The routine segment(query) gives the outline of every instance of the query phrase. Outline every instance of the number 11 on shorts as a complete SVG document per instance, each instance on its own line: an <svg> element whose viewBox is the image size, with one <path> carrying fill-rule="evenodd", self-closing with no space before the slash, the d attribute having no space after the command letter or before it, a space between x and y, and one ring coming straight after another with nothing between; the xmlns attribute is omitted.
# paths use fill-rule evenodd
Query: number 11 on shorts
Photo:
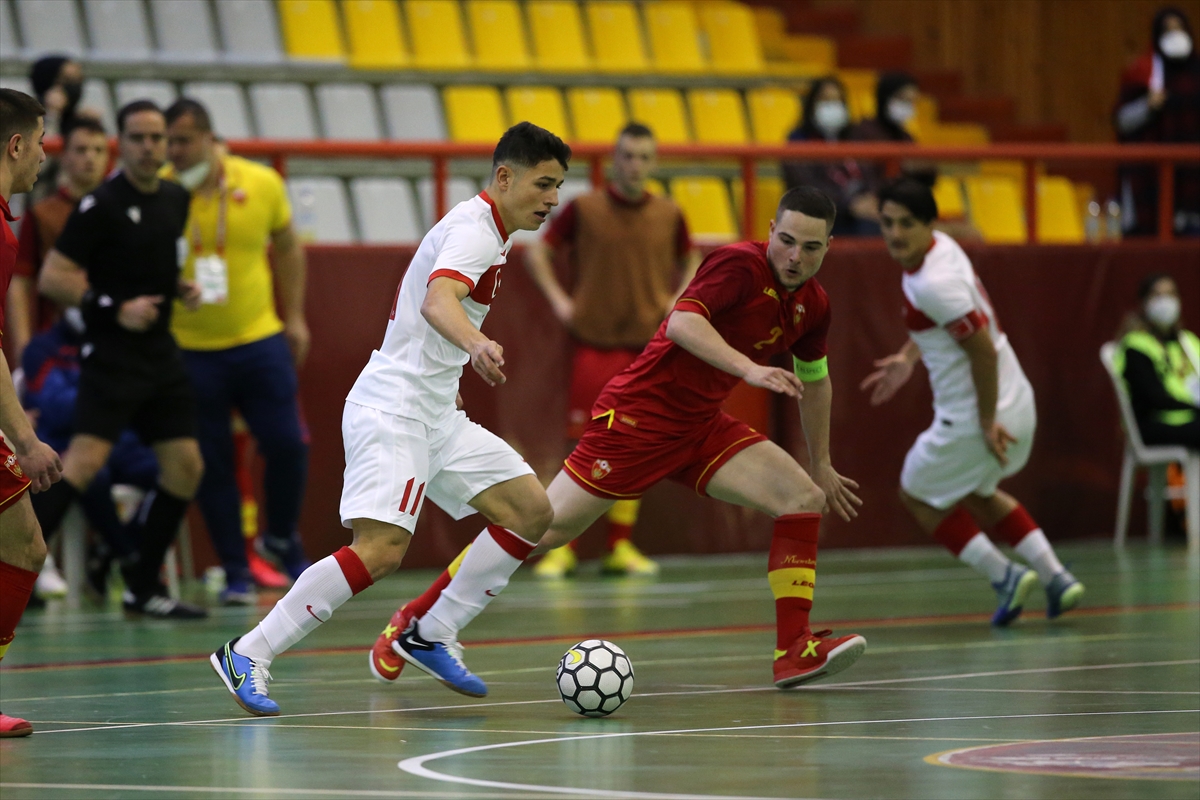
<svg viewBox="0 0 1200 800"><path fill-rule="evenodd" d="M402 499L398 510L402 513L408 513L415 516L419 508L423 492L426 484L423 481L416 490L415 496L413 496L413 490L415 481L415 477L409 479L406 484ZM412 496L412 504L411 509L407 509L410 497Z"/></svg>

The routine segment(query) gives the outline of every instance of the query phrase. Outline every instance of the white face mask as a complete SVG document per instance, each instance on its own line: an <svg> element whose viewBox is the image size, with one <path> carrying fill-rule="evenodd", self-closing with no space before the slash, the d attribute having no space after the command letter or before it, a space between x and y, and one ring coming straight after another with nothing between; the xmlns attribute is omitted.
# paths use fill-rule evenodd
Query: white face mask
<svg viewBox="0 0 1200 800"><path fill-rule="evenodd" d="M1181 308L1179 298L1172 295L1157 295L1146 302L1145 311L1147 319L1160 328L1169 329L1179 320Z"/></svg>
<svg viewBox="0 0 1200 800"><path fill-rule="evenodd" d="M836 100L818 101L813 110L814 123L826 136L832 136L844 128L849 120L848 112L844 103Z"/></svg>
<svg viewBox="0 0 1200 800"><path fill-rule="evenodd" d="M1186 31L1174 30L1163 34L1159 41L1159 47L1164 56L1170 59L1177 60L1185 59L1191 55L1193 46L1192 39Z"/></svg>
<svg viewBox="0 0 1200 800"><path fill-rule="evenodd" d="M909 101L896 98L894 98L888 101L887 110L889 118L898 125L904 125L915 116L915 108L913 103Z"/></svg>
<svg viewBox="0 0 1200 800"><path fill-rule="evenodd" d="M77 307L69 307L63 310L63 319L70 328L77 333L82 333L86 330L81 310Z"/></svg>
<svg viewBox="0 0 1200 800"><path fill-rule="evenodd" d="M190 167L178 173L178 179L180 184L189 191L193 191L205 181L211 170L211 163L207 158Z"/></svg>

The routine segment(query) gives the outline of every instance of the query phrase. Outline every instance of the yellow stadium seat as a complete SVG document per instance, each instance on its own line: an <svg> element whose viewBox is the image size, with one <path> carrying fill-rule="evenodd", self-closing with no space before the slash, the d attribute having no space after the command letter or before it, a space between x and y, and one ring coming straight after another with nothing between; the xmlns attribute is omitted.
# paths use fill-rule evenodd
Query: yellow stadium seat
<svg viewBox="0 0 1200 800"><path fill-rule="evenodd" d="M665 144L682 144L691 142L682 96L676 89L629 89L628 98L631 119L646 125L652 129L658 142Z"/></svg>
<svg viewBox="0 0 1200 800"><path fill-rule="evenodd" d="M643 41L640 21L634 4L625 0L593 0L586 4L586 12L590 33L596 69L603 72L640 73L649 70L649 61Z"/></svg>
<svg viewBox="0 0 1200 800"><path fill-rule="evenodd" d="M775 176L759 176L755 180L755 208L754 225L749 238L760 241L769 239L769 223L773 218L779 202L785 190L782 178ZM740 224L743 212L744 185L741 179L735 179L732 183L732 187L737 218Z"/></svg>
<svg viewBox="0 0 1200 800"><path fill-rule="evenodd" d="M907 128L917 142L926 144L937 145L977 145L990 143L990 136L986 127L973 123L946 123L936 122L931 125L926 125L918 120L915 125L910 123Z"/></svg>
<svg viewBox="0 0 1200 800"><path fill-rule="evenodd" d="M825 75L835 70L837 65L837 53L836 42L828 37L808 35L786 35L783 41L783 52L786 59L791 62L808 65L812 70Z"/></svg>
<svg viewBox="0 0 1200 800"><path fill-rule="evenodd" d="M1027 232L1021 200L1020 184L1010 177L994 175L967 176L964 181L972 225L979 230L985 242L996 244L1024 244L1027 240Z"/></svg>
<svg viewBox="0 0 1200 800"><path fill-rule="evenodd" d="M707 38L711 69L716 72L730 74L755 75L763 73L765 65L753 15L749 8L739 3L711 0L697 5L701 27Z"/></svg>
<svg viewBox="0 0 1200 800"><path fill-rule="evenodd" d="M413 65L419 68L432 69L465 69L473 64L467 48L459 6L456 0L406 0L407 19L413 45Z"/></svg>
<svg viewBox="0 0 1200 800"><path fill-rule="evenodd" d="M509 87L504 94L508 107L510 125L523 121L528 121L548 130L568 141L573 139L567 123L563 100L559 89L552 87Z"/></svg>
<svg viewBox="0 0 1200 800"><path fill-rule="evenodd" d="M1083 221L1076 201L1075 190L1070 180L1060 176L1044 176L1037 179L1037 238L1040 243L1073 244L1082 243L1085 239Z"/></svg>
<svg viewBox="0 0 1200 800"><path fill-rule="evenodd" d="M591 59L585 45L582 23L577 3L572 0L533 0L525 4L537 67L546 71L586 71L592 67Z"/></svg>
<svg viewBox="0 0 1200 800"><path fill-rule="evenodd" d="M513 0L468 0L465 4L466 15L471 34L475 64L479 69L504 70L528 70L532 64L519 5Z"/></svg>
<svg viewBox="0 0 1200 800"><path fill-rule="evenodd" d="M763 6L754 6L752 10L755 24L764 57L769 61L782 61L788 58L785 42L787 37L786 27L786 21L782 12L778 8Z"/></svg>
<svg viewBox="0 0 1200 800"><path fill-rule="evenodd" d="M655 71L669 73L694 73L706 71L708 66L700 49L696 16L692 4L678 0L659 0L642 5L646 28Z"/></svg>
<svg viewBox="0 0 1200 800"><path fill-rule="evenodd" d="M853 69L837 70L836 75L846 88L848 96L847 98L851 119L855 121L872 118L876 116L875 90L878 78L877 73L871 70Z"/></svg>
<svg viewBox="0 0 1200 800"><path fill-rule="evenodd" d="M786 141L789 134L798 123L801 115L801 104L799 96L795 91L779 87L765 87L747 91L746 98L755 142L762 144L778 144Z"/></svg>
<svg viewBox="0 0 1200 800"><path fill-rule="evenodd" d="M981 175L990 176L1002 176L1012 179L1023 187L1025 179L1025 166L1023 161L1011 159L1004 160L998 159L980 160L978 167Z"/></svg>
<svg viewBox="0 0 1200 800"><path fill-rule="evenodd" d="M379 69L402 68L408 66L410 59L405 44L399 9L394 0L344 0L342 6L350 55L349 61L352 67L363 69Z"/></svg>
<svg viewBox="0 0 1200 800"><path fill-rule="evenodd" d="M291 58L323 60L344 58L344 53L337 13L333 0L279 0L278 5L285 48Z"/></svg>
<svg viewBox="0 0 1200 800"><path fill-rule="evenodd" d="M688 91L688 103L697 142L717 144L739 144L748 143L749 139L741 98L737 91L730 89L697 89Z"/></svg>
<svg viewBox="0 0 1200 800"><path fill-rule="evenodd" d="M961 183L958 178L945 175L939 175L933 188L933 194L938 207L939 219L948 220L959 220L966 217L966 208Z"/></svg>
<svg viewBox="0 0 1200 800"><path fill-rule="evenodd" d="M670 184L671 197L680 206L692 235L699 239L725 242L738 239L738 231L726 185L723 179L712 177L680 177L672 180Z"/></svg>
<svg viewBox="0 0 1200 800"><path fill-rule="evenodd" d="M626 111L621 93L616 88L572 88L567 90L567 101L571 116L575 135L575 141L591 143L612 143L627 122Z"/></svg>
<svg viewBox="0 0 1200 800"><path fill-rule="evenodd" d="M505 133L506 128L499 90L492 86L450 86L443 90L443 99L448 130L451 140L457 142L486 142L494 144Z"/></svg>
<svg viewBox="0 0 1200 800"><path fill-rule="evenodd" d="M666 189L662 182L657 179L651 178L646 181L645 187L647 192L658 197L662 197L667 195Z"/></svg>

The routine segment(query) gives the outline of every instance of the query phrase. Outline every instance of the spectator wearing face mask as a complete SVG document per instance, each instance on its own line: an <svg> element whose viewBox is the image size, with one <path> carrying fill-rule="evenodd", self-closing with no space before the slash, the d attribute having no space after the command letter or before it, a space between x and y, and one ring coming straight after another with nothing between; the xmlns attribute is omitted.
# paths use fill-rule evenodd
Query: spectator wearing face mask
<svg viewBox="0 0 1200 800"><path fill-rule="evenodd" d="M838 211L832 234L837 235L872 235L878 233L877 216L878 201L868 185L870 177L855 159L844 159L836 162L784 162L783 167L784 180L789 190L799 186L808 186L818 189L834 201ZM814 80L803 100L801 120L788 137L789 142L837 142L847 138L850 127L845 88L837 78L830 76Z"/></svg>
<svg viewBox="0 0 1200 800"><path fill-rule="evenodd" d="M1180 9L1168 6L1157 13L1152 24L1152 48L1124 72L1119 97L1113 121L1120 142L1200 142L1200 62L1188 20ZM1151 235L1157 230L1158 210L1157 166L1138 165L1121 168L1120 173L1124 222L1127 233ZM1178 167L1175 174L1174 229L1177 234L1200 234L1200 168L1189 165Z"/></svg>
<svg viewBox="0 0 1200 800"><path fill-rule="evenodd" d="M51 55L37 60L30 70L30 81L36 98L46 109L45 122L46 138L60 136L70 131L82 116L99 120L99 115L93 111L80 107L83 87L83 72L80 63L63 55ZM58 183L60 165L58 157L49 157L40 170L39 179L28 199L31 204L54 195Z"/></svg>

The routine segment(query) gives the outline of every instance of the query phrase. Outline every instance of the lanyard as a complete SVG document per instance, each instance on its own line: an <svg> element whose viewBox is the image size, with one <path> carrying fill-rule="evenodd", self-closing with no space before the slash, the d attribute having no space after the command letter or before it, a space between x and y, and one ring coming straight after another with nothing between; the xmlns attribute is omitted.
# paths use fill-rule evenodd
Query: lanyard
<svg viewBox="0 0 1200 800"><path fill-rule="evenodd" d="M225 250L227 234L228 193L226 176L223 165L221 163L218 181L218 205L215 238L215 254L223 259ZM202 249L202 241L198 223L193 220L192 229L193 252L198 257Z"/></svg>

